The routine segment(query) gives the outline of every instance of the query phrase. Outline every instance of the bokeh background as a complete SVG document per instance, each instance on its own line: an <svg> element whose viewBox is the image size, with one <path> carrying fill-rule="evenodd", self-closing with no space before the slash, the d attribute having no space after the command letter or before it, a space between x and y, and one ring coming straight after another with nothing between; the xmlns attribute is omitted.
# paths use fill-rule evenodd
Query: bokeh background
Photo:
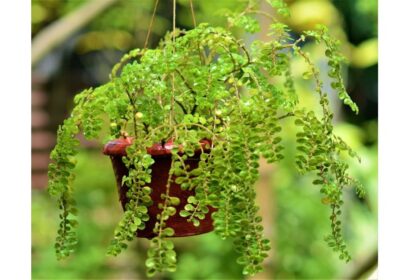
<svg viewBox="0 0 420 280"><path fill-rule="evenodd" d="M55 202L46 192L48 155L55 142L55 133L58 126L69 113L73 106L72 97L82 89L106 82L111 68L129 49L143 47L155 0L32 0L32 48L41 46L44 51L32 59L32 279L145 279L144 264L147 241L137 240L131 243L128 250L117 257L105 257L106 247L112 238L114 228L121 215L111 163L101 152L102 143L82 141L84 148L78 157L77 176L75 183L75 195L80 210L78 231L80 242L76 253L65 261L56 261L53 248L58 220L58 212ZM297 175L293 159L295 130L292 125L283 131L287 148L285 161L278 165L261 164L261 179L257 186L266 234L272 241L272 249L263 272L251 279L366 279L375 271L377 264L377 107L378 88L377 83L378 64L377 53L377 0L292 0L288 2L292 17L284 20L292 27L294 35L299 36L301 31L313 28L318 22L327 25L333 34L341 40L343 51L349 60L348 66L344 68L348 92L361 108L357 117L340 104L331 90L326 88L333 100L337 133L345 139L361 156L362 164L350 161L351 173L365 185L367 193L366 199L358 199L351 189L345 192L344 231L354 260L347 264L340 261L322 239L329 231L329 208L322 204L319 190L311 185L312 177ZM172 274L159 275L156 279L243 279L240 266L235 263L236 256L230 243L219 239L216 235L211 233L200 236L175 240L178 250L178 271ZM224 8L239 8L243 0L218 0L212 1L194 0L197 22L209 22L215 25L225 25ZM171 1L160 1L149 44L153 48L171 27L172 13ZM62 22L73 15L80 22L87 21L83 26L54 45L44 35L58 22ZM188 0L177 0L177 26L186 29L193 28ZM311 91L313 85L302 79L297 85L302 97L302 103L309 106L316 103L316 97ZM259 18L263 27L262 32L253 35L237 32L246 42L256 38L264 40L265 19ZM322 54L323 49L308 42L304 47L313 54ZM293 61L293 68L297 75L305 67L301 60ZM326 68L326 61L320 60L316 63L322 70ZM271 13L269 7L262 0L261 9Z"/></svg>

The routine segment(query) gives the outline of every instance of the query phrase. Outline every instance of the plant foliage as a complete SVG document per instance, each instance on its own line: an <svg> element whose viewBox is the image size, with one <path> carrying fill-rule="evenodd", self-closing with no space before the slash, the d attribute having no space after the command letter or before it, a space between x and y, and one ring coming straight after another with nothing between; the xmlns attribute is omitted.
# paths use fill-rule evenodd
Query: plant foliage
<svg viewBox="0 0 420 280"><path fill-rule="evenodd" d="M170 139L174 141L174 147L183 146L183 155L179 155L177 147L173 149L171 167L163 202L158 205L161 210L154 228L156 235L151 241L147 256L146 265L149 277L160 271L174 271L176 267L176 254L171 238L175 231L165 224L170 216L179 215L198 227L211 206L217 209L213 216L215 231L221 238L232 240L239 255L237 262L242 265L244 275L253 275L262 270L262 262L268 255L270 243L263 235L262 218L255 203L256 193L254 186L259 176L259 160L261 156L273 163L283 159L282 120L291 117L301 129L296 138L297 145L296 166L303 173L314 172L317 177L313 183L319 186L323 196L322 202L331 208L331 232L325 239L341 259L349 260L350 256L343 238L340 216L343 202L343 187L354 185L360 196L364 191L360 184L349 176L342 153L357 156L345 142L334 134L332 122L333 117L318 69L309 55L302 48L302 44L309 38L325 45L325 54L330 68L329 75L333 80L331 86L337 91L339 98L357 114L358 109L345 90L341 69L344 58L339 52L339 42L329 36L326 27L306 32L296 40L290 36L288 27L268 14L274 20L270 27L273 41L254 41L248 48L227 29L202 24L189 31L176 29L168 34L155 49L136 49L125 55L112 71L109 82L99 87L86 90L76 96L72 115L59 127L57 144L51 155L52 162L49 167L49 193L57 197L61 213L56 247L57 257L62 258L73 252L77 241L75 231L77 223L74 217L77 213L72 195L73 170L78 143L76 136L81 131L87 139L98 138L105 117L110 123L107 139L134 136L133 144L128 149L124 162L130 171L123 181L129 188L127 208L115 230L115 235L108 249L108 255L118 255L149 219L148 208L153 202L150 197L151 167L154 161L145 148ZM322 113L299 106L299 96L294 87L294 78L291 73L291 61L295 58L303 59L311 70L301 76L313 80ZM249 33L261 30L253 15L260 12L251 0L243 12L229 15L229 27L238 26ZM170 185L173 180L184 189L194 190L196 195L190 196L184 210L177 212L174 206L179 205L179 198L169 196ZM189 170L185 162L199 147L200 139L211 139L210 153L201 153L198 169ZM270 0L270 4L283 16L289 15L283 1ZM281 85L273 82L273 77L281 77Z"/></svg>

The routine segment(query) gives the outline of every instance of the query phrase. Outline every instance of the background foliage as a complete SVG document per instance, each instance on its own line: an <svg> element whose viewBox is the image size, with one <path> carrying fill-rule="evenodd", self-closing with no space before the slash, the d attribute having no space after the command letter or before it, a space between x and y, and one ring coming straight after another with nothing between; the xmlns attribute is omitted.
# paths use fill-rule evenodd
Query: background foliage
<svg viewBox="0 0 420 280"><path fill-rule="evenodd" d="M329 209L321 204L319 190L311 185L312 177L301 177L296 172L291 154L296 147L286 144L294 139L295 131L285 131L286 158L279 166L263 165L263 175L257 188L261 199L272 207L263 210L268 222L265 226L273 245L264 273L256 276L277 279L324 279L361 277L375 266L377 250L377 25L377 1L350 0L334 1L288 1L291 9L292 18L288 20L295 33L313 27L316 22L326 24L341 41L350 63L347 73L347 88L352 98L359 104L360 110L358 117L354 117L347 109L336 105L337 131L362 158L362 164L350 164L351 171L367 188L366 200L360 200L351 192L347 193L352 212L345 212L346 225L345 232L353 258L349 265L340 262L323 241L324 234L329 230L328 214ZM80 154L75 183L75 194L80 211L78 233L80 240L76 254L63 262L56 262L53 246L58 213L54 201L50 199L45 190L32 190L32 273L34 279L140 279L144 277L144 259L147 241L138 240L130 246L129 250L115 258L105 256L107 245L112 238L114 226L122 213L117 197L113 173L109 159L100 154L100 144ZM111 67L123 53L132 48L142 46L153 5L152 1L136 1L126 0L117 3L47 56L33 69L34 73L46 76L48 80L46 86L50 99L51 128L53 132L71 107L71 97L82 88L97 85L106 81ZM178 272L163 277L167 279L242 279L241 268L235 262L236 254L228 244L211 233L191 238L175 240L179 253ZM50 24L87 1L33 1L32 3L32 30L34 36ZM225 1L195 1L198 22L207 21L213 24L224 24L224 17L214 11L238 5L238 1ZM168 2L159 6L158 15L154 27L151 45L155 44L169 27L171 7ZM185 28L192 27L187 1L178 1L178 25ZM309 93L304 101L309 105L315 103L310 85L303 79L298 86L298 90ZM296 60L294 67L297 71L303 66ZM309 44L307 48L317 52L317 46ZM242 34L246 40L249 35Z"/></svg>

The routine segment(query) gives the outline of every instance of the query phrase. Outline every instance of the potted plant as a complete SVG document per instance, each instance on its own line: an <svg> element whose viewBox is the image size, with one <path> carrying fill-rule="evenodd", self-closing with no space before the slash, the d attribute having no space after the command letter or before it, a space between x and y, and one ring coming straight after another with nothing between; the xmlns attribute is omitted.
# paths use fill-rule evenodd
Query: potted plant
<svg viewBox="0 0 420 280"><path fill-rule="evenodd" d="M231 238L239 254L238 263L244 266L243 274L252 275L262 270L261 264L270 248L269 241L263 237L263 229L255 200L256 194L254 185L258 178L259 158L263 157L270 163L278 162L283 158L281 132L284 118L293 118L301 130L296 136L297 149L296 166L303 173L315 172L316 178L313 183L320 186L323 202L331 207L331 232L325 241L347 262L350 257L343 238L340 218L343 186L352 185L361 197L364 192L362 186L349 175L342 153L357 157L348 145L333 132L332 114L318 69L302 46L306 39L325 44L325 53L330 69L328 74L334 80L331 84L345 104L357 113L357 107L347 94L340 69L345 58L339 53L339 42L329 36L325 27L305 32L297 39L290 36L286 25L267 15L274 20L270 27L274 36L272 41L264 42L256 40L248 48L227 29L202 24L189 31L174 28L155 49L136 49L125 55L112 71L109 82L101 86L85 90L74 97L75 106L71 114L58 129L57 144L51 154L52 162L49 167L49 193L58 198L61 220L55 246L58 259L68 256L75 248L77 223L74 217L77 213L72 187L78 142L76 136L80 131L88 139L102 138L105 142L104 154L110 156L114 167L120 198L124 211L108 250L109 255L118 255L135 236L150 238L150 248L147 253L146 267L149 277L160 271L173 271L176 267L176 255L171 237L198 234L214 230L222 239ZM309 70L302 75L313 80L319 100L320 114L317 108L306 109L299 105L299 96L294 87L295 77L290 73L291 61L295 56L305 60ZM243 13L229 15L229 27L238 26L249 32L258 31L258 23L249 15L260 12L250 3ZM282 1L267 1L282 15L288 11ZM106 123L110 132L104 138L101 133ZM272 77L281 77L281 82L273 82Z"/></svg>

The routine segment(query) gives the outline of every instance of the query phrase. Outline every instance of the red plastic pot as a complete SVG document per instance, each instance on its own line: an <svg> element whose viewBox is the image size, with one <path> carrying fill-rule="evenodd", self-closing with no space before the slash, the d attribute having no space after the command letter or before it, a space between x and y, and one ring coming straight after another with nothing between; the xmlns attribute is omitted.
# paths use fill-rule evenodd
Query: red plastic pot
<svg viewBox="0 0 420 280"><path fill-rule="evenodd" d="M163 201L161 194L166 193L166 188L171 162L171 150L174 145L169 141L162 146L161 144L155 144L146 150L150 154L155 161L152 167L152 179L150 185L152 190L151 197L153 201L153 205L148 207L148 212L150 219L146 223L145 230L137 230L137 237L151 238L157 235L152 231L157 220L157 215L162 211L158 208L158 204ZM179 216L179 211L183 210L187 202L188 197L195 194L194 190L182 190L180 186L173 181L170 186L170 196L174 196L180 198L180 204L175 206L177 213L166 221L166 225L172 228L175 232L173 237L180 237L196 235L206 233L213 230L213 222L210 215L216 209L209 207L209 211L198 227L194 226L192 222L188 222L186 218ZM121 158L126 155L125 148L133 143L131 138L112 140L106 144L104 148L103 153L110 156L116 178L120 201L125 211L125 205L128 201L126 194L128 190L128 186L122 185L122 178L128 174L128 170ZM194 156L187 159L185 163L190 166L191 170L197 167L201 150L198 150ZM207 140L199 141L203 147L211 142Z"/></svg>

